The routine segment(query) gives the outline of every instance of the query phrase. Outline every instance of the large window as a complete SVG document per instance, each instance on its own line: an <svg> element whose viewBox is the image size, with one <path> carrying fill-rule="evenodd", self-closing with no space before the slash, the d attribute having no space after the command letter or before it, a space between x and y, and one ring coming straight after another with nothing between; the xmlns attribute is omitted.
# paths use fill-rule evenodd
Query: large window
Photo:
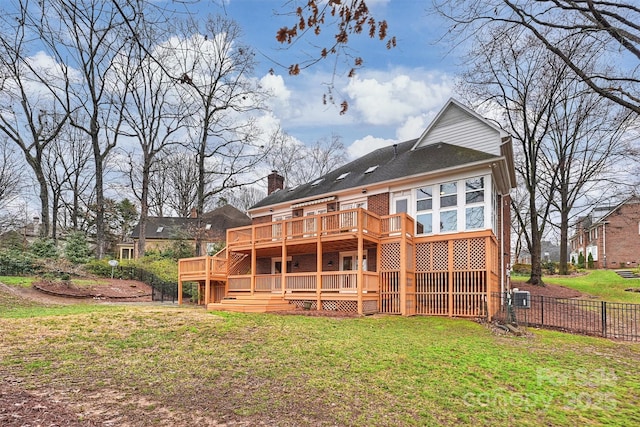
<svg viewBox="0 0 640 427"><path fill-rule="evenodd" d="M457 182L451 182L449 183L441 184L439 198L441 211L440 212L440 232L446 232L457 231ZM447 208L455 208L445 210Z"/></svg>
<svg viewBox="0 0 640 427"><path fill-rule="evenodd" d="M492 188L492 182L487 175L469 178L465 178L453 181L424 186L414 190L415 202L411 202L409 214L415 214L416 226L416 234L446 233L470 230L480 230L494 223L497 217L493 204L497 204L497 198L495 194L487 192L487 187Z"/></svg>
<svg viewBox="0 0 640 427"><path fill-rule="evenodd" d="M467 230L484 228L484 202L485 198L484 177L477 177L465 180L465 201L466 205L465 212L465 229Z"/></svg>
<svg viewBox="0 0 640 427"><path fill-rule="evenodd" d="M433 186L425 186L427 187L420 188L416 190L416 230L417 234L428 234L433 233L433 224L432 226L433 218L432 212L433 206Z"/></svg>
<svg viewBox="0 0 640 427"><path fill-rule="evenodd" d="M450 182L452 183L440 184L440 208L452 207L457 205L457 182Z"/></svg>

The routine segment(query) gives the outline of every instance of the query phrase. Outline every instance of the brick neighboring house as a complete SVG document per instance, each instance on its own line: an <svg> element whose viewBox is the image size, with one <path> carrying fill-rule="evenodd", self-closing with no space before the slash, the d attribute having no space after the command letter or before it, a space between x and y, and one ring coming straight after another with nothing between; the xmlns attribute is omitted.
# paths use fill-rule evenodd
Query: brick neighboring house
<svg viewBox="0 0 640 427"><path fill-rule="evenodd" d="M504 131L457 101L450 100L419 138L376 150L306 184L290 188L285 187L282 176L273 171L268 178L268 196L249 209L253 222L251 226L228 230L226 251L218 256L179 260L179 288L187 281L200 282L201 302L211 310L270 311L289 309L294 306L318 310L338 310L360 313L415 314L474 317L492 315L496 309L491 293L506 289L506 269L510 261L510 191L515 185L511 139Z"/></svg>
<svg viewBox="0 0 640 427"><path fill-rule="evenodd" d="M193 210L189 218L173 217L149 217L146 225L145 250L164 250L168 248L178 239L184 239L196 246L196 236L199 236L200 244L199 253L206 254L211 254L211 250L218 244L225 241L227 229L245 226L251 224L251 220L247 215L230 205L226 205L201 215L199 219ZM118 245L120 259L138 258L139 224L134 229L131 236L132 242Z"/></svg>
<svg viewBox="0 0 640 427"><path fill-rule="evenodd" d="M569 238L570 256L570 261L578 262L580 252L585 256L585 266L590 253L593 258L595 268L610 269L637 268L640 262L640 197L633 196L615 206L602 206L596 207L587 215L578 219L575 224L575 234Z"/></svg>

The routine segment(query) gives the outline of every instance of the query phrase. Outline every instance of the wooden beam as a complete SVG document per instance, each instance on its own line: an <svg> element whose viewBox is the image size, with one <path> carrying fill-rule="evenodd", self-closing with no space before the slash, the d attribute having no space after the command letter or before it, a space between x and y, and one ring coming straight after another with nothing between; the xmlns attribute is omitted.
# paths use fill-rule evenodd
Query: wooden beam
<svg viewBox="0 0 640 427"><path fill-rule="evenodd" d="M448 258L448 270L447 274L448 280L447 278L448 284L448 316L451 317L453 316L453 274L454 262L453 258L454 250L454 241L450 239L448 242L448 250L447 254Z"/></svg>

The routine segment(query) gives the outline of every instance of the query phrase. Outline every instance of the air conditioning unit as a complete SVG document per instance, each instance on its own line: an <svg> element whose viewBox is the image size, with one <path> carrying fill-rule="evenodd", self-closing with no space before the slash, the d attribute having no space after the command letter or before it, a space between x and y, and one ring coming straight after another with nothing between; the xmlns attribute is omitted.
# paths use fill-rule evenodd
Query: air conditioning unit
<svg viewBox="0 0 640 427"><path fill-rule="evenodd" d="M529 309L531 302L530 291L525 291L513 290L513 306L517 308L524 308Z"/></svg>

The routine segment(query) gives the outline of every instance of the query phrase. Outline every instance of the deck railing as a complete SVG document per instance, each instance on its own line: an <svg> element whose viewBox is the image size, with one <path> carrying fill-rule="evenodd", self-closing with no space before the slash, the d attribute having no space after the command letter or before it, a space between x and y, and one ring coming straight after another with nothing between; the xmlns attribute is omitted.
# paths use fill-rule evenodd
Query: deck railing
<svg viewBox="0 0 640 427"><path fill-rule="evenodd" d="M321 272L320 289L322 293L355 293L358 291L357 280L358 275L356 271L343 271L339 272ZM306 292L316 292L318 288L317 272L308 272L306 273L288 273L285 277L285 293ZM282 291L282 274L266 274L255 276L255 292L270 292L277 293ZM236 275L228 277L228 283L229 291L244 292L251 291L251 275ZM363 280L362 289L364 293L373 293L378 292L378 272L363 272Z"/></svg>
<svg viewBox="0 0 640 427"><path fill-rule="evenodd" d="M361 231L371 237L386 237L398 235L404 230L409 237L413 236L414 230L414 220L406 214L399 214L380 216L360 208L294 218L232 229L228 230L227 240L229 247L247 245L252 243L261 244L276 242L282 242L283 239L292 240L334 235L347 232L357 232Z"/></svg>

